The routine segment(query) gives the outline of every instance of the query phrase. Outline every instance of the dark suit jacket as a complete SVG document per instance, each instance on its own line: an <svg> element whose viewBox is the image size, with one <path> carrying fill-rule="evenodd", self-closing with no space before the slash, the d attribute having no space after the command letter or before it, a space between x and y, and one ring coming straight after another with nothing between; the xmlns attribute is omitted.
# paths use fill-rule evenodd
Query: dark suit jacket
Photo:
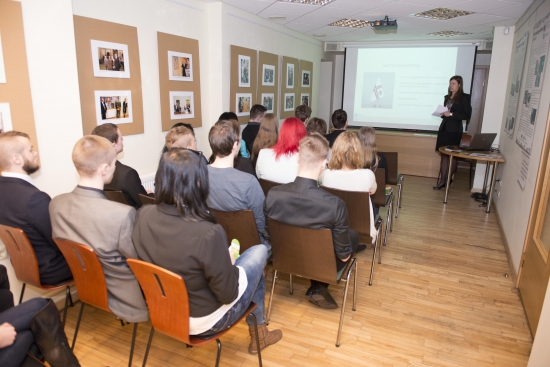
<svg viewBox="0 0 550 367"><path fill-rule="evenodd" d="M259 131L260 126L260 122L249 122L242 132L242 139L245 141L248 152L251 153L253 147L253 143Z"/></svg>
<svg viewBox="0 0 550 367"><path fill-rule="evenodd" d="M48 209L51 199L49 195L39 190L30 183L22 179L0 176L0 224L22 229L29 239L34 249L38 261L41 283L51 285L59 283L73 277L63 256L52 239L52 231Z"/></svg>
<svg viewBox="0 0 550 367"><path fill-rule="evenodd" d="M106 113L107 108L106 107L105 103L101 103L100 101L101 109L102 120L103 119L105 119Z"/></svg>
<svg viewBox="0 0 550 367"><path fill-rule="evenodd" d="M469 94L463 94L460 100L454 103L451 107L450 111L454 116L444 117L440 127L439 131L458 132L462 133L463 129L462 120L470 120L472 111L471 103L471 99ZM445 98L444 103L447 104L447 98Z"/></svg>
<svg viewBox="0 0 550 367"><path fill-rule="evenodd" d="M335 130L331 133L326 135L325 137L328 141L331 149L337 137L346 130Z"/></svg>
<svg viewBox="0 0 550 367"><path fill-rule="evenodd" d="M112 182L104 186L107 188L121 191L130 205L137 209L142 206L141 202L139 198L139 194L147 195L146 191L143 187L137 171L132 168L121 163L117 160Z"/></svg>

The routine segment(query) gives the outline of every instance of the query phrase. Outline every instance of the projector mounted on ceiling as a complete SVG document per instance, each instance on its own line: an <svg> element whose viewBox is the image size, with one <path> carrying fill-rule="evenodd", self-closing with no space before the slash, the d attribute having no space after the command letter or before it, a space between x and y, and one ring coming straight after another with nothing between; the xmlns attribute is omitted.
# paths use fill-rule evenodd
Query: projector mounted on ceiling
<svg viewBox="0 0 550 367"><path fill-rule="evenodd" d="M372 27L375 31L386 31L397 30L397 20L389 20L388 16L387 16L383 19L385 20L381 20L373 21L369 22Z"/></svg>
<svg viewBox="0 0 550 367"><path fill-rule="evenodd" d="M397 20L390 20L387 15L383 20L370 21L351 19L346 18L332 23L327 26L345 27L354 28L362 28L370 25L373 29L375 33L396 33L397 29Z"/></svg>

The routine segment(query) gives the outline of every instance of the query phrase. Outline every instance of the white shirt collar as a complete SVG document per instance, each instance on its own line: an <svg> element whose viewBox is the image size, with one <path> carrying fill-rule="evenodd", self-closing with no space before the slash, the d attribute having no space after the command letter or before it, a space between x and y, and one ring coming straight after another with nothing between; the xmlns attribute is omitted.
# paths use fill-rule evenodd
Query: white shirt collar
<svg viewBox="0 0 550 367"><path fill-rule="evenodd" d="M34 186L35 186L35 184L32 178L27 174L23 174L11 172L2 172L2 176L5 177L9 177L21 179L28 182Z"/></svg>

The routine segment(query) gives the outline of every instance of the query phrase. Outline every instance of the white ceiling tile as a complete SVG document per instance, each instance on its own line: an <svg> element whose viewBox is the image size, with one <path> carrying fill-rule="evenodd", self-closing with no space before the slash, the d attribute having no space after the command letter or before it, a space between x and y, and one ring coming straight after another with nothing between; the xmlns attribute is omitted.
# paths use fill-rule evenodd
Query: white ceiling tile
<svg viewBox="0 0 550 367"><path fill-rule="evenodd" d="M522 16L530 5L531 4L523 3L519 3L521 4L516 4L508 7L496 9L488 11L485 12L489 14L513 18L518 18Z"/></svg>
<svg viewBox="0 0 550 367"><path fill-rule="evenodd" d="M519 19L515 18L517 19L509 19L490 23L487 25L498 26L514 26Z"/></svg>
<svg viewBox="0 0 550 367"><path fill-rule="evenodd" d="M299 32L305 33L311 31L312 31L325 25L306 24L302 23L298 23L295 21L291 21L293 22L286 23L285 26Z"/></svg>
<svg viewBox="0 0 550 367"><path fill-rule="evenodd" d="M322 17L316 16L311 13L300 17L296 20L297 22L306 24L327 25L334 22L343 19L340 17Z"/></svg>
<svg viewBox="0 0 550 367"><path fill-rule="evenodd" d="M324 26L312 31L306 33L310 35L315 34L324 34L328 36L336 36L340 35L354 31L354 29L353 28L345 27L338 27Z"/></svg>
<svg viewBox="0 0 550 367"><path fill-rule="evenodd" d="M265 11L275 13L284 14L288 14L303 15L311 12L317 10L319 6L308 5L296 3L291 3L276 1L272 5L268 7Z"/></svg>
<svg viewBox="0 0 550 367"><path fill-rule="evenodd" d="M341 19L344 18L350 18L359 12L353 9L337 8L330 8L326 6L312 12L308 14L312 16L329 17L336 17Z"/></svg>
<svg viewBox="0 0 550 367"><path fill-rule="evenodd" d="M387 4L394 2L398 0L338 0L325 6L327 8L338 8L353 9L359 11L366 11Z"/></svg>
<svg viewBox="0 0 550 367"><path fill-rule="evenodd" d="M389 4L373 9L374 12L389 13L401 15L408 15L424 11L432 9L431 7L424 5L419 5L403 3L393 3Z"/></svg>
<svg viewBox="0 0 550 367"><path fill-rule="evenodd" d="M457 10L470 11L475 12L479 12L483 13L492 10L496 9L503 8L514 5L514 3L509 1L497 0L468 0L454 5L453 8Z"/></svg>
<svg viewBox="0 0 550 367"><path fill-rule="evenodd" d="M441 7L449 7L454 4L465 1L466 0L399 0L400 3L408 3L412 4L423 5L428 7L431 9Z"/></svg>
<svg viewBox="0 0 550 367"><path fill-rule="evenodd" d="M505 21L509 18L490 15L484 14L473 14L469 15L453 18L448 20L440 21L441 22L459 23L480 25L487 24L495 22Z"/></svg>
<svg viewBox="0 0 550 367"><path fill-rule="evenodd" d="M286 18L280 21L278 21L272 20L275 22L281 24L285 24L290 22L300 17L300 15L284 14L278 13L274 13L262 12L258 14L258 15L264 18L268 19L271 17L281 17Z"/></svg>
<svg viewBox="0 0 550 367"><path fill-rule="evenodd" d="M266 1L258 0L223 0L224 3L231 5L251 13L256 14L269 7L273 2L273 0Z"/></svg>

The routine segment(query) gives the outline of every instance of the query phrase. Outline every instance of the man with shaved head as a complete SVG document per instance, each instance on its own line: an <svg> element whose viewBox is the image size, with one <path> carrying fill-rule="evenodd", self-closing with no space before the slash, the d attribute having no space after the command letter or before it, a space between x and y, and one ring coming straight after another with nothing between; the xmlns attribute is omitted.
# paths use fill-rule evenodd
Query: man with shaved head
<svg viewBox="0 0 550 367"><path fill-rule="evenodd" d="M30 175L39 169L38 154L34 149L28 135L21 132L11 131L0 134L0 224L21 229L25 233L34 249L38 263L41 283L45 285L54 285L70 279L72 275L64 257L55 244L52 238L52 231L48 209L51 199L49 195L36 188Z"/></svg>

